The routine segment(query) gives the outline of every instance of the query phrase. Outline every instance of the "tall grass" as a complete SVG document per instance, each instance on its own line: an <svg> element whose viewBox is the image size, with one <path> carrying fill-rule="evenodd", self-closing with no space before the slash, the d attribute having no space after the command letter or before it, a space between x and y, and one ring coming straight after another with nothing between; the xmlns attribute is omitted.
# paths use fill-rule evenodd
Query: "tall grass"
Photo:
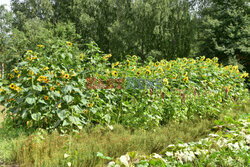
<svg viewBox="0 0 250 167"><path fill-rule="evenodd" d="M180 122L171 122L165 126L153 129L147 131L139 129L132 130L130 129L126 129L119 125L114 126L113 130L99 126L99 127L84 129L79 134L60 135L59 133L55 132L48 134L44 131L37 131L29 135L22 130L14 129L6 131L2 128L0 131L0 150L6 150L3 157L3 151L0 151L0 159L4 159L6 164L13 162L22 166L35 166L39 167L62 166L68 166L69 161L74 166L104 166L108 162L100 159L96 156L97 152L101 152L112 157L117 157L131 151L135 150L144 154L158 153L162 151L170 144L174 144L180 142L198 141L199 139L203 138L211 132L214 126L213 119L201 119L197 118ZM226 114L235 117L241 113L245 113L250 111L250 101L246 104L244 103L240 105L236 104L231 111ZM223 117L224 113L220 116Z"/></svg>

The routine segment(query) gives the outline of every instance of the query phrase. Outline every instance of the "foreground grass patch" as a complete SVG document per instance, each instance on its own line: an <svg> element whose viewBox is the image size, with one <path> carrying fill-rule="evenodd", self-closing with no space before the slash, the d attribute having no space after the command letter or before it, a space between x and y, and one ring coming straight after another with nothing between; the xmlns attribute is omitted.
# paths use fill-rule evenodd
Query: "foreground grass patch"
<svg viewBox="0 0 250 167"><path fill-rule="evenodd" d="M180 142L194 142L206 137L214 130L214 120L204 119L194 119L181 122L171 122L166 126L157 128L147 131L138 129L134 130L125 129L121 126L117 125L113 127L113 131L109 128L98 127L86 129L77 134L65 135L61 135L56 132L49 134L43 130L39 130L29 135L24 130L4 129L0 129L0 150L5 150L0 152L0 157L7 163L14 162L23 166L68 166L69 162L73 166L105 166L108 162L97 157L97 152L100 152L111 157L118 157L134 150L141 154L149 155L153 153L159 153L164 151L171 144L176 144ZM236 105L232 111L227 113L232 119L236 118L243 113L249 112L250 101L246 104Z"/></svg>

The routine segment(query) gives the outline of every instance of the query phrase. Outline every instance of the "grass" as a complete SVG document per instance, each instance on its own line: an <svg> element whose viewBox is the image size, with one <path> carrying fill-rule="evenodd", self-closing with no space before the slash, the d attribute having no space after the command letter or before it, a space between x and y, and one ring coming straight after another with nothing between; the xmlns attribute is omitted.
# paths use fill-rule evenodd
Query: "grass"
<svg viewBox="0 0 250 167"><path fill-rule="evenodd" d="M97 152L100 152L111 157L117 157L131 151L135 150L144 154L158 153L162 151L170 144L175 144L179 142L184 142L197 141L212 132L214 124L214 120L208 119L197 119L180 122L171 122L166 126L153 129L149 131L141 130L140 129L134 130L125 129L117 124L112 130L102 127L97 127L83 130L78 134L65 135L63 136L56 132L49 134L43 131L38 131L30 135L19 129L11 129L7 130L3 128L0 131L0 159L3 159L7 163L14 162L23 166L67 166L68 161L74 166L104 166L108 162L100 159L96 156ZM234 105L228 115L234 118L240 114L245 113L250 111L250 99L247 103L237 104ZM223 117L224 113L220 116Z"/></svg>

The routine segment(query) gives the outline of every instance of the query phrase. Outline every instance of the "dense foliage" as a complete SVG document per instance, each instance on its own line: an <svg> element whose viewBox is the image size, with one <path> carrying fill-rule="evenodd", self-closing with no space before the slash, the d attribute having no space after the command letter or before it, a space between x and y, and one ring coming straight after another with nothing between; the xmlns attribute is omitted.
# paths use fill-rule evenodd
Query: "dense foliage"
<svg viewBox="0 0 250 167"><path fill-rule="evenodd" d="M161 60L160 62L154 62L150 60L141 64L137 56L127 56L127 60L122 62L110 63L108 59L113 55L101 53L98 47L93 42L86 45L90 48L82 53L71 42L57 41L46 45L38 45L36 51L28 50L16 67L8 75L8 79L1 82L1 100L7 108L7 113L10 119L14 120L15 125L51 129L57 128L64 132L74 129L81 129L83 126L95 124L110 125L118 123L128 127L140 127L147 128L167 123L171 119L179 120L191 118L197 115L201 117L214 117L221 112L220 107L223 103L230 103L236 100L244 98L247 94L245 89L244 80L248 73L240 73L237 66L223 66L217 63L218 58L208 59L204 57L195 59L180 58L172 61ZM90 76L98 79L91 85L87 85ZM109 82L113 79L120 79L120 83Z"/></svg>
<svg viewBox="0 0 250 167"><path fill-rule="evenodd" d="M1 57L1 62L5 67L5 71L9 71L10 67L18 61L18 57L24 54L27 49L34 49L40 43L46 44L52 38L68 40L78 44L81 49L86 48L84 44L94 40L104 52L113 54L112 60L124 60L126 54L137 55L144 61L150 56L157 60L165 59L172 60L181 57L196 57L205 55L207 57L218 57L220 62L225 64L239 65L240 70L244 69L244 65L249 73L249 48L247 40L249 36L248 25L248 6L245 0L238 1L186 0L148 0L144 1L138 0L129 1L125 0L87 0L83 1L77 0L68 1L54 0L44 0L40 1L34 0L11 0L11 11L1 10L1 22L8 26L8 31L1 26L1 37L5 42L1 44ZM222 8L226 10L219 10Z"/></svg>
<svg viewBox="0 0 250 167"><path fill-rule="evenodd" d="M169 145L161 154L141 155L134 151L121 156L108 164L107 167L115 167L119 165L130 166L193 166L231 166L229 167L238 166L247 166L248 163L250 138L249 129L249 113L248 115L242 116L236 120L234 120L230 117L225 117L224 121L216 121L217 125L213 127L219 131L215 134L211 134L206 138L196 142L173 144ZM112 160L112 158L104 156L101 152L96 155L104 159Z"/></svg>

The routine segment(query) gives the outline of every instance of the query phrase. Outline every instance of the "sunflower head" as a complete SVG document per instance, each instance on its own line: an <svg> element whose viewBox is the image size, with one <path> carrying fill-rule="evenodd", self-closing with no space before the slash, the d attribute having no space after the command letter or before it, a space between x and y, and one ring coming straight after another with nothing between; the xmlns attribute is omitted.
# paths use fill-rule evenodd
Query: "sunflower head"
<svg viewBox="0 0 250 167"><path fill-rule="evenodd" d="M47 100L50 98L48 96L44 96L44 99Z"/></svg>
<svg viewBox="0 0 250 167"><path fill-rule="evenodd" d="M69 74L65 74L64 77L64 78L69 79L70 75L69 77Z"/></svg>
<svg viewBox="0 0 250 167"><path fill-rule="evenodd" d="M112 71L111 74L116 77L118 76L118 75L117 71Z"/></svg>
<svg viewBox="0 0 250 167"><path fill-rule="evenodd" d="M72 46L72 43L70 42L66 42L67 46Z"/></svg>
<svg viewBox="0 0 250 167"><path fill-rule="evenodd" d="M10 88L14 90L16 87L16 85L12 83L10 84Z"/></svg>
<svg viewBox="0 0 250 167"><path fill-rule="evenodd" d="M15 73L19 73L19 72L15 67L14 71Z"/></svg>
<svg viewBox="0 0 250 167"><path fill-rule="evenodd" d="M52 91L56 90L55 89L55 87L53 86L49 89Z"/></svg>
<svg viewBox="0 0 250 167"><path fill-rule="evenodd" d="M36 46L40 47L38 48L43 48L45 46L40 44Z"/></svg>
<svg viewBox="0 0 250 167"><path fill-rule="evenodd" d="M139 70L137 70L136 74L138 77L141 73L141 71Z"/></svg>
<svg viewBox="0 0 250 167"><path fill-rule="evenodd" d="M182 80L185 82L189 81L188 80L188 77L186 77Z"/></svg>
<svg viewBox="0 0 250 167"><path fill-rule="evenodd" d="M45 67L43 68L44 70L45 71L49 70L49 67Z"/></svg>
<svg viewBox="0 0 250 167"><path fill-rule="evenodd" d="M94 104L93 103L89 103L88 102L87 107L92 108Z"/></svg>
<svg viewBox="0 0 250 167"><path fill-rule="evenodd" d="M130 60L125 61L127 62L127 66L130 66Z"/></svg>
<svg viewBox="0 0 250 167"><path fill-rule="evenodd" d="M148 68L145 73L145 74L150 75L151 75L151 72Z"/></svg>
<svg viewBox="0 0 250 167"><path fill-rule="evenodd" d="M61 103L59 103L57 107L60 108L61 108Z"/></svg>
<svg viewBox="0 0 250 167"><path fill-rule="evenodd" d="M165 78L163 79L163 83L167 85L168 84L168 80L169 79Z"/></svg>

